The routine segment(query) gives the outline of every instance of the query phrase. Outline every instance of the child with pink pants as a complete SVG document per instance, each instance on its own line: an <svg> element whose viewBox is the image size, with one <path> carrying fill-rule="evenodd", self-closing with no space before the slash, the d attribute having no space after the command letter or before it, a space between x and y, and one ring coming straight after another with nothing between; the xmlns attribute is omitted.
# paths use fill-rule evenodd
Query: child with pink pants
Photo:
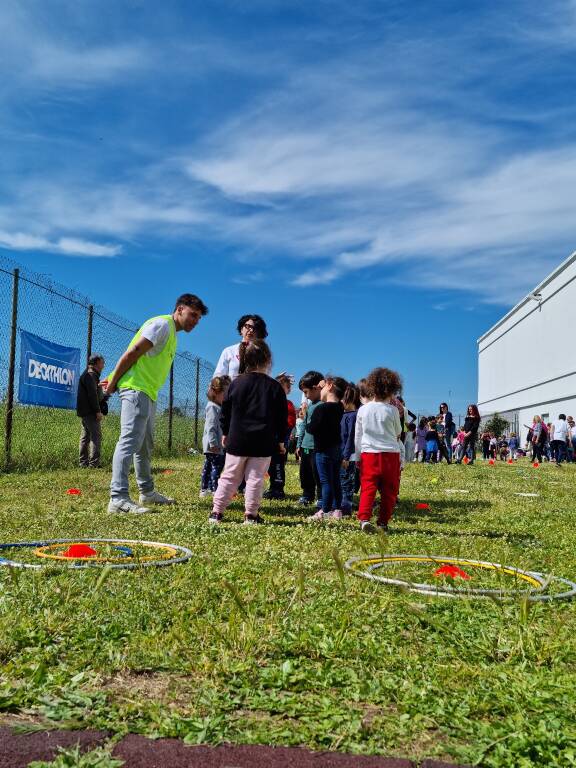
<svg viewBox="0 0 576 768"><path fill-rule="evenodd" d="M245 372L233 380L222 403L220 420L226 454L225 464L213 497L213 509L208 522L216 525L223 521L224 511L237 491L242 480L246 479L244 525L264 522L257 512L263 493L265 475L269 467L272 455L285 452L284 442L287 418L287 402L284 390L280 383L269 376L272 361L270 349L263 340L255 339L247 344L245 351Z"/></svg>

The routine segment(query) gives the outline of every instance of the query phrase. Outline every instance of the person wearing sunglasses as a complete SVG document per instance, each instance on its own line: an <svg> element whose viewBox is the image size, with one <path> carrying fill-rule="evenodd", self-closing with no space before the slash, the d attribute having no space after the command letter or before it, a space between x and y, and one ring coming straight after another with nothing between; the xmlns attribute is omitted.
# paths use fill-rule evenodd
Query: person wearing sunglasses
<svg viewBox="0 0 576 768"><path fill-rule="evenodd" d="M214 372L214 376L221 376L225 375L230 376L232 380L245 371L244 355L248 343L257 339L264 340L268 335L266 323L262 317L256 314L248 314L242 316L239 320L237 326L237 330L241 337L241 341L223 349Z"/></svg>

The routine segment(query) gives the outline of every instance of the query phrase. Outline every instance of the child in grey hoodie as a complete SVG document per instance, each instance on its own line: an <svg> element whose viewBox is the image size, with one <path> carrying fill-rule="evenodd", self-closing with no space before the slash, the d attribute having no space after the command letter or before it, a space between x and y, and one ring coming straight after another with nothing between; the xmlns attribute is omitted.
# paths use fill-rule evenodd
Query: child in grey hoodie
<svg viewBox="0 0 576 768"><path fill-rule="evenodd" d="M226 375L213 377L207 392L208 401L206 406L203 436L203 451L205 458L201 479L200 498L212 495L217 487L219 478L225 462L225 455L222 443L222 431L220 420L221 405L232 379Z"/></svg>

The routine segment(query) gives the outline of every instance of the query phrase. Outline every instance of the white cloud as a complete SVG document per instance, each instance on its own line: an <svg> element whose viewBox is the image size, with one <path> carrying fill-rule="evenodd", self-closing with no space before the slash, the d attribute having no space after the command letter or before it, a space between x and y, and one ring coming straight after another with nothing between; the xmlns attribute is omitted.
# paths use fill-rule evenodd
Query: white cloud
<svg viewBox="0 0 576 768"><path fill-rule="evenodd" d="M53 241L47 238L28 233L18 232L12 233L0 230L0 248L24 251L41 251L58 254L73 256L98 257L113 257L119 255L122 251L122 247L118 245L101 244L77 238L63 237Z"/></svg>
<svg viewBox="0 0 576 768"><path fill-rule="evenodd" d="M254 207L252 214L239 222L235 216L222 217L225 230L248 247L261 251L280 246L291 260L304 262L290 282L300 287L328 284L351 272L369 271L372 276L388 275L389 280L410 282L433 271L442 275L435 288L468 290L490 301L506 302L513 300L573 248L576 204L572 189L576 173L576 144L568 143L554 150L513 146L507 129L454 114L449 121L435 110L415 105L395 86L382 83L378 91L369 72L362 78L332 71L337 88L326 87L325 76L299 77L296 83L222 129L185 168L189 174L229 198ZM456 85L442 97L456 107L464 95Z"/></svg>
<svg viewBox="0 0 576 768"><path fill-rule="evenodd" d="M134 169L115 148L113 173L99 166L101 153L87 153L86 167L45 168L36 176L3 175L4 197L0 212L0 246L15 249L42 249L69 255L112 256L121 253L122 246L98 241L154 237L219 240L234 249L245 270L231 280L246 282L271 273L261 262L274 258L286 280L299 287L326 285L352 272L369 279L467 291L490 301L512 301L574 247L573 223L576 214L572 184L576 174L576 145L566 126L574 124L568 105L549 101L540 105L525 93L532 73L541 72L541 60L526 56L531 44L548 46L545 36L529 35L535 4L530 4L517 40L505 23L506 9L480 17L472 32L464 21L442 34L436 29L415 31L398 20L398 32L388 27L385 47L368 36L330 58L321 51L311 66L296 60L293 49L250 52L245 41L175 41L169 51L180 50L181 60L168 62L166 38L135 34L123 40L91 31L92 3L74 3L77 27L58 24L40 1L8 1L0 21L4 44L0 90L26 88L57 95L82 85L114 84L143 71L154 73L159 61L179 84L186 66L196 73L235 68L245 76L263 69L261 61L270 59L272 72L262 72L269 89L245 107L236 99L232 117L216 114L204 140L189 139L184 129L167 154L160 138L148 142L135 125L134 142L145 146L146 162ZM324 44L341 41L341 29L328 26L312 30ZM552 0L569 17L576 4ZM517 84L524 99L507 98ZM562 127L548 118L562 110ZM506 90L497 91L504 70ZM182 109L185 125L195 121ZM341 14L351 5L338 1ZM510 46L498 45L508 34Z"/></svg>

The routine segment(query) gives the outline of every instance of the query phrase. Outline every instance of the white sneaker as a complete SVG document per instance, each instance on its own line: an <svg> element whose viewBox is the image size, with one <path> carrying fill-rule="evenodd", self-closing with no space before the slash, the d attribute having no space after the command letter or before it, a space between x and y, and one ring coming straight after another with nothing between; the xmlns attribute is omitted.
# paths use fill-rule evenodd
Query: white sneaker
<svg viewBox="0 0 576 768"><path fill-rule="evenodd" d="M367 534L372 534L376 533L376 529L374 525L369 521L362 521L361 526L361 531Z"/></svg>
<svg viewBox="0 0 576 768"><path fill-rule="evenodd" d="M137 504L129 498L128 499L114 500L111 499L108 506L108 513L120 513L143 514L151 512L149 508Z"/></svg>
<svg viewBox="0 0 576 768"><path fill-rule="evenodd" d="M151 492L146 494L140 493L139 498L140 505L141 504L171 505L175 504L175 500L160 493L155 490Z"/></svg>
<svg viewBox="0 0 576 768"><path fill-rule="evenodd" d="M212 491L208 489L204 489L200 490L199 495L200 498L204 498L209 497L213 495L213 491Z"/></svg>

